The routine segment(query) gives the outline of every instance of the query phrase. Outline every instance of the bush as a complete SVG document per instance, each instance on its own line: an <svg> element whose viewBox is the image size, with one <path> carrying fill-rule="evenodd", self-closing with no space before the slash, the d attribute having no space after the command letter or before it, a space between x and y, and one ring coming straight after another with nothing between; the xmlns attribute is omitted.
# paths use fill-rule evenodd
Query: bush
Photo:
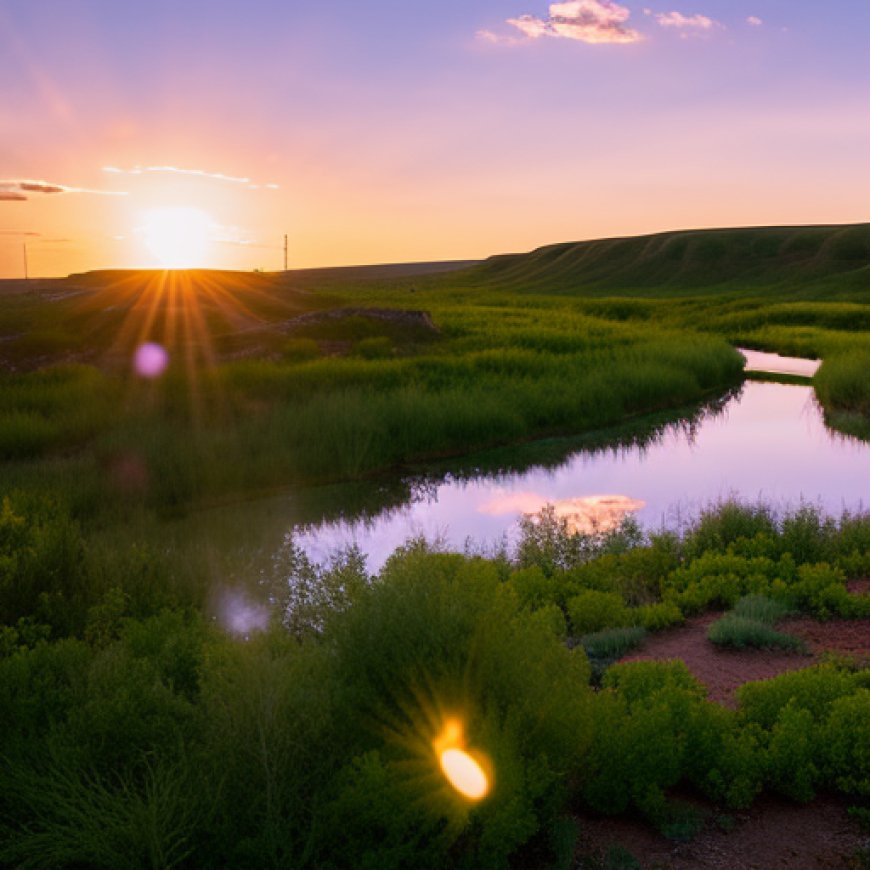
<svg viewBox="0 0 870 870"><path fill-rule="evenodd" d="M618 814L633 805L670 836L689 836L694 826L666 797L666 791L686 780L714 799L735 808L748 806L761 787L763 770L754 738L749 731L741 731L734 713L703 700L704 691L682 663L639 662L614 665L604 676L604 690L596 697L594 738L582 791L585 801L597 811Z"/></svg>
<svg viewBox="0 0 870 870"><path fill-rule="evenodd" d="M737 694L742 718L747 722L757 725L766 730L772 729L781 711L791 703L798 709L809 711L816 723L825 718L832 703L839 698L854 693L857 677L828 663L784 674L770 680L748 683L738 689Z"/></svg>
<svg viewBox="0 0 870 870"><path fill-rule="evenodd" d="M734 611L711 625L707 635L709 640L718 646L742 649L749 647L759 649L780 649L792 651L805 650L805 644L799 638L777 631L766 624L757 620L739 616Z"/></svg>
<svg viewBox="0 0 870 870"><path fill-rule="evenodd" d="M585 635L605 629L625 626L631 623L632 615L619 594L589 590L581 593L570 600L567 607L572 632L576 635Z"/></svg>
<svg viewBox="0 0 870 870"><path fill-rule="evenodd" d="M841 791L866 798L870 796L870 690L861 688L854 695L837 698L832 704L829 718L822 729L820 742L823 749L822 757L828 779Z"/></svg>
<svg viewBox="0 0 870 870"><path fill-rule="evenodd" d="M732 611L734 616L763 623L768 625L772 625L789 615L792 611L785 603L760 595L749 595L739 600Z"/></svg>
<svg viewBox="0 0 870 870"><path fill-rule="evenodd" d="M552 575L548 576L539 566L535 565L530 567L517 570L511 574L508 582L516 592L522 606L534 610L556 602L558 585L556 580Z"/></svg>
<svg viewBox="0 0 870 870"><path fill-rule="evenodd" d="M339 846L330 832L351 826L360 833L353 852L369 855L371 866L393 866L411 835L423 842L416 851L435 867L450 864L446 853L458 850L475 866L501 866L511 852L559 815L566 778L575 774L591 738L589 668L581 651L568 652L549 627L518 608L515 597L503 588L495 565L482 560L410 549L391 558L378 579L351 607L328 622L325 638L333 659L338 735L341 792L339 817L323 831L323 862ZM443 781L432 753L433 742L450 716L462 718L469 745L487 752L496 778L491 797L476 807L459 800ZM357 829L357 817L366 821Z"/></svg>
<svg viewBox="0 0 870 870"><path fill-rule="evenodd" d="M0 625L14 625L21 618L35 618L51 627L57 636L65 636L82 630L93 592L87 572L83 538L78 527L58 505L37 499L28 499L20 495L14 498L4 497L0 506Z"/></svg>
<svg viewBox="0 0 870 870"><path fill-rule="evenodd" d="M777 533L776 524L771 511L767 506L743 504L734 500L729 500L707 508L684 535L683 547L685 555L690 559L709 552L725 552L729 545L744 539L750 540L761 534L773 535Z"/></svg>
<svg viewBox="0 0 870 870"><path fill-rule="evenodd" d="M684 617L679 607L674 602L665 602L657 604L648 605L632 609L631 621L640 625L649 631L658 631L681 624L685 621Z"/></svg>
<svg viewBox="0 0 870 870"><path fill-rule="evenodd" d="M586 635L580 638L580 643L590 660L596 660L602 662L614 661L622 657L628 652L641 644L646 635L645 629L638 626L633 627L609 629Z"/></svg>
<svg viewBox="0 0 870 870"><path fill-rule="evenodd" d="M790 601L799 609L812 614L820 619L828 619L835 615L850 616L860 605L853 606L853 597L849 595L846 585L845 577L842 571L825 563L811 565L802 565L798 570L798 581L789 587L787 594Z"/></svg>

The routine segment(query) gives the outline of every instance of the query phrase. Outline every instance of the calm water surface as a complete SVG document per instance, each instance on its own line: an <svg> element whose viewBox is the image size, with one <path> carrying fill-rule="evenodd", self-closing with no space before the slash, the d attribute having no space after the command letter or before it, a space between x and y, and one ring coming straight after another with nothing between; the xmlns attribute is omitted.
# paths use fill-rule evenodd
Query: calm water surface
<svg viewBox="0 0 870 870"><path fill-rule="evenodd" d="M391 552L412 536L422 535L461 550L469 539L479 546L498 544L517 535L519 517L551 504L575 529L609 528L630 512L647 528L676 527L712 501L733 496L746 500L762 499L782 509L810 502L832 513L870 508L870 445L827 430L811 387L746 381L741 388L692 411L578 439L553 439L454 460L405 476L393 475L347 484L291 490L279 496L202 512L167 530L189 549L200 548L211 565L215 589L221 592L215 606L230 629L245 632L265 615L241 590L264 571L288 532L317 561L354 542L366 553L370 570L377 571ZM811 376L819 363L745 351L748 368Z"/></svg>
<svg viewBox="0 0 870 870"><path fill-rule="evenodd" d="M312 555L322 558L338 547L356 542L368 556L373 569L410 536L439 537L460 550L468 537L479 543L495 542L515 532L519 517L551 503L580 528L597 521L600 528L629 510L647 527L676 524L711 501L733 495L749 500L763 499L780 507L797 506L803 501L820 504L832 513L870 506L870 446L827 430L810 387L749 382L720 409L701 418L694 426L667 426L651 443L572 452L557 468L531 467L524 471L485 474L467 479L445 478L419 490L416 500L364 519L343 519L297 527L297 539Z"/></svg>

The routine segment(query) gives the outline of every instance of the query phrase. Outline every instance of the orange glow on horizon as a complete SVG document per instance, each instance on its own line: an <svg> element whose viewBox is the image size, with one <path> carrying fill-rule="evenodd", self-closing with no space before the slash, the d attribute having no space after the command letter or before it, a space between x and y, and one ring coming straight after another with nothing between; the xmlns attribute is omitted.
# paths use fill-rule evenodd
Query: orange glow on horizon
<svg viewBox="0 0 870 870"><path fill-rule="evenodd" d="M169 269L206 268L212 265L210 258L213 241L213 220L202 210L189 207L168 207L151 209L143 213L143 222L140 230L145 247L159 266Z"/></svg>

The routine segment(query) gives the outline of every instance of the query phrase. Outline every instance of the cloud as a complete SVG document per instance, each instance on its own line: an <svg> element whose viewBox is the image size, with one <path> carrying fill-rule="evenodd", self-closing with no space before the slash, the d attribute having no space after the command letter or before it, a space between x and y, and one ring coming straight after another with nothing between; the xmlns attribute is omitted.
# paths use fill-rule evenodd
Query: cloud
<svg viewBox="0 0 870 870"><path fill-rule="evenodd" d="M501 35L487 29L481 29L476 34L476 38L483 42L500 45L516 45L524 40L508 35Z"/></svg>
<svg viewBox="0 0 870 870"><path fill-rule="evenodd" d="M4 236L23 237L38 237L42 235L37 232L28 231L0 230L0 235Z"/></svg>
<svg viewBox="0 0 870 870"><path fill-rule="evenodd" d="M246 186L251 189L262 189L277 190L281 188L276 183L255 183L250 178L230 175L198 169L185 168L168 165L147 166L137 165L126 169L113 166L102 167L104 172L112 174L122 174L140 176L149 173L158 173L190 176Z"/></svg>
<svg viewBox="0 0 870 870"><path fill-rule="evenodd" d="M527 41L545 37L568 39L593 44L626 44L640 42L643 38L642 34L628 26L631 13L629 9L611 0L567 0L563 2L550 3L548 17L542 18L530 14L508 19L507 23L520 31ZM478 38L488 42L514 44L524 41L515 37L504 37L487 30L478 32Z"/></svg>
<svg viewBox="0 0 870 870"><path fill-rule="evenodd" d="M754 16L749 16L746 20L748 24L754 27L759 27L763 26L764 22L762 18L752 15Z"/></svg>
<svg viewBox="0 0 870 870"><path fill-rule="evenodd" d="M723 25L707 16L700 14L688 16L676 11L661 13L654 13L646 8L645 14L653 16L661 27L675 29L686 32L708 32Z"/></svg>
<svg viewBox="0 0 870 870"><path fill-rule="evenodd" d="M41 182L21 181L18 185L19 189L23 191L51 194L62 193L67 190L62 186Z"/></svg>
<svg viewBox="0 0 870 870"><path fill-rule="evenodd" d="M111 196L127 196L126 192L89 189L76 187L39 180L29 179L2 179L0 183L0 198L7 200L21 201L29 198L24 193L55 194L72 194L70 193Z"/></svg>

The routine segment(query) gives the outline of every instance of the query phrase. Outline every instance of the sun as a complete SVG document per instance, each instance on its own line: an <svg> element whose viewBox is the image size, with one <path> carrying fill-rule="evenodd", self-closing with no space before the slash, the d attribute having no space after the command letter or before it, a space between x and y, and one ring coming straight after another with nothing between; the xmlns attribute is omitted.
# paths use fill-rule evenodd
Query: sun
<svg viewBox="0 0 870 870"><path fill-rule="evenodd" d="M142 214L141 232L145 245L158 264L169 269L193 268L206 266L212 245L214 221L204 212L192 207L167 207L148 210Z"/></svg>

